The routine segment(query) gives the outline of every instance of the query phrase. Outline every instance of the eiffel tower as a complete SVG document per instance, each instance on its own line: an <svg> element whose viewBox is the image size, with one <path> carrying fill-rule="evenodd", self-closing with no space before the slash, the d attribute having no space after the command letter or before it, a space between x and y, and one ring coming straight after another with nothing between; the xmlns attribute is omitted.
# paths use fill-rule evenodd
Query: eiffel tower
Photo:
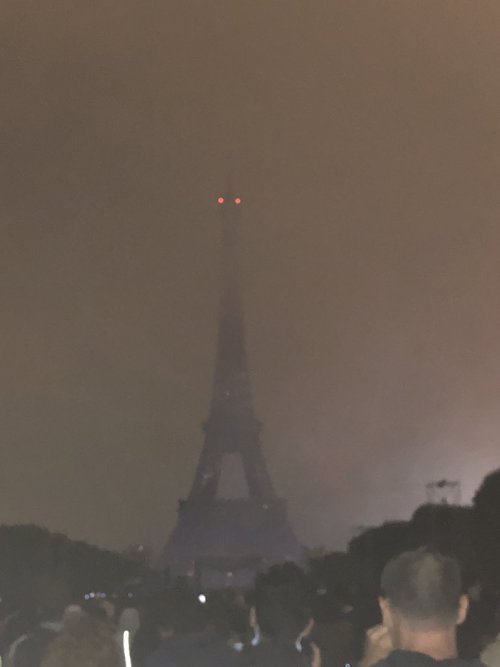
<svg viewBox="0 0 500 667"><path fill-rule="evenodd" d="M260 445L261 424L254 413L244 334L244 323L239 274L239 229L242 201L230 189L218 199L221 229L221 295L215 367L210 414L204 425L204 443L188 498L179 502L177 523L167 543L162 560L172 576L187 576L197 585L207 589L251 585L257 572L274 564L286 561L301 562L301 549L288 521L285 501L276 495Z"/></svg>

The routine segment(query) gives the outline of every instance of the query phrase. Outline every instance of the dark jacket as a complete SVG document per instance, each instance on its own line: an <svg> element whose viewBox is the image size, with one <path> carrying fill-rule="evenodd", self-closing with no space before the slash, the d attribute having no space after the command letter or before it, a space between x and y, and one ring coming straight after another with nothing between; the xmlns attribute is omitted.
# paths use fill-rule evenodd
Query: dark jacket
<svg viewBox="0 0 500 667"><path fill-rule="evenodd" d="M143 662L143 667L235 667L237 663L237 655L231 648L218 638L202 633L191 633L193 634L177 635L163 641L158 649L146 658Z"/></svg>
<svg viewBox="0 0 500 667"><path fill-rule="evenodd" d="M241 667L309 667L311 661L306 654L299 652L293 644L268 641L263 641L256 646L250 648L241 655L240 663Z"/></svg>
<svg viewBox="0 0 500 667"><path fill-rule="evenodd" d="M18 645L15 652L13 662L13 667L39 667L47 651L50 644L57 636L57 631L51 628L39 626L32 632L27 635Z"/></svg>
<svg viewBox="0 0 500 667"><path fill-rule="evenodd" d="M394 650L387 658L378 662L374 667L484 667L480 660L465 660L460 658L456 658L443 660L436 660L425 654L410 651L400 650Z"/></svg>

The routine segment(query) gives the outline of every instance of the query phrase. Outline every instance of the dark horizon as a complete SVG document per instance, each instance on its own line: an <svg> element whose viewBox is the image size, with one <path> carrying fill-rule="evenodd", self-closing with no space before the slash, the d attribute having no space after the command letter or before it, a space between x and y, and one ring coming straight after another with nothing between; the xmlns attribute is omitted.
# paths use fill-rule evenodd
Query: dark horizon
<svg viewBox="0 0 500 667"><path fill-rule="evenodd" d="M443 478L461 480L463 502L468 502L485 473L499 466L499 328L500 93L497 72L500 61L500 6L459 0L365 3L339 2L202 3L103 0L96 8L62 0L28 1L1 5L1 59L6 92L1 111L3 200L0 255L3 270L2 423L3 462L0 481L0 523L34 523L117 550L139 541L159 550L174 524L178 499L187 496L202 443L201 424L208 414L216 334L218 294L217 196L225 189L228 153L232 155L236 187L242 198L243 290L249 361L257 414L264 424L262 445L277 492L288 500L291 520L303 544L342 547L356 527L409 516L425 499L425 482Z"/></svg>

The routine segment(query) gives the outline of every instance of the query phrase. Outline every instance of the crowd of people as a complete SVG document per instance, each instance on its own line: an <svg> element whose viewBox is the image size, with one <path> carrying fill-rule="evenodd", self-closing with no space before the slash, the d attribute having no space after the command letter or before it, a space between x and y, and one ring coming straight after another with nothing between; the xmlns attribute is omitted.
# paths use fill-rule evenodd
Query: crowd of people
<svg viewBox="0 0 500 667"><path fill-rule="evenodd" d="M462 647L457 630L466 620L471 601L463 589L459 567L454 559L424 548L400 554L389 562L382 573L379 599L380 623L366 632L357 626L355 609L341 599L326 621L322 612L321 601L308 576L293 564L285 564L258 575L252 591L227 590L198 595L184 585L155 596L124 601L96 598L64 604L55 596L34 612L21 611L5 614L0 626L2 662L5 667L318 667L349 667L357 662L362 667L472 667L483 664L487 667L500 667L500 636L495 636L500 614L494 614L484 627L476 623L476 642Z"/></svg>

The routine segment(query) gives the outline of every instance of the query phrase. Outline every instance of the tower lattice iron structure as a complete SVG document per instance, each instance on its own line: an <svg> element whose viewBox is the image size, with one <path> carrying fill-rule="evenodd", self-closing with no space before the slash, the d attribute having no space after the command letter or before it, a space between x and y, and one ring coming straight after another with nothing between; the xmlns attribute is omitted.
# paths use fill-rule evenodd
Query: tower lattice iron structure
<svg viewBox="0 0 500 667"><path fill-rule="evenodd" d="M210 412L204 427L204 443L188 498L179 502L177 523L165 547L163 562L173 576L187 576L204 588L219 588L227 586L248 586L258 570L287 560L301 562L301 549L288 520L285 501L276 494L267 468L260 441L261 422L255 417L245 341L244 320L240 282L239 231L242 200L229 189L218 201L221 230L221 291L215 367Z"/></svg>

